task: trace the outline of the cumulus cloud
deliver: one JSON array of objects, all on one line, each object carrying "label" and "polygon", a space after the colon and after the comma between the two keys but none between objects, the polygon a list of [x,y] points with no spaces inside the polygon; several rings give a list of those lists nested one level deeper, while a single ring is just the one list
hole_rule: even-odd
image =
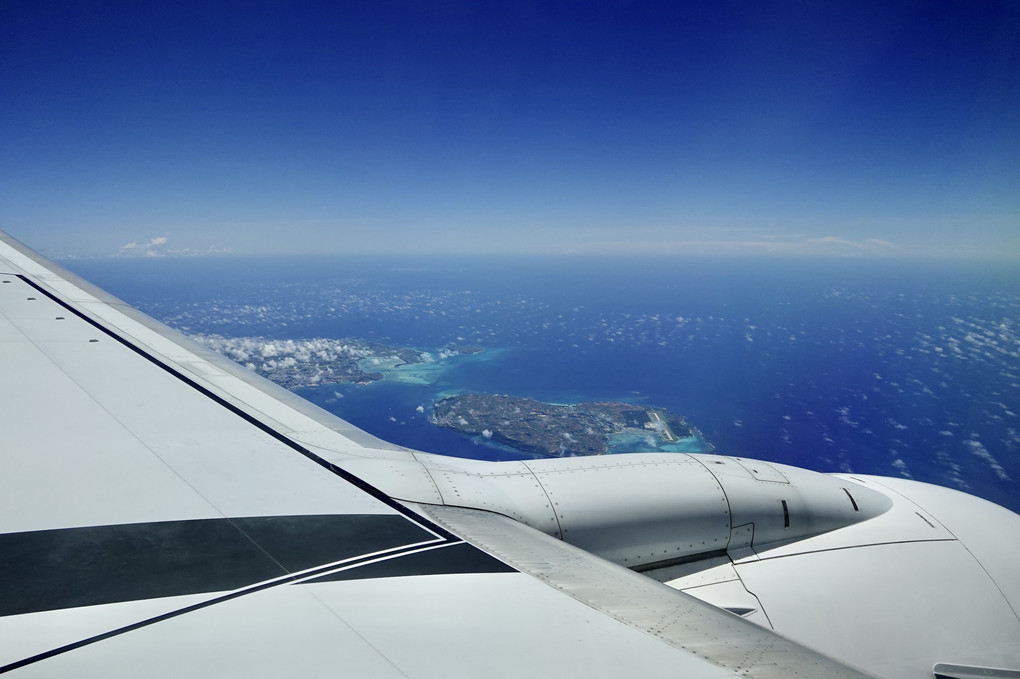
[{"label": "cumulus cloud", "polygon": [[906,464],[903,459],[897,458],[892,461],[892,466],[896,468],[902,477],[912,479],[913,477],[910,473]]},{"label": "cumulus cloud", "polygon": [[969,449],[972,455],[984,461],[999,478],[1004,481],[1011,481],[1011,478],[996,458],[984,447],[980,441],[976,439],[976,435],[972,435],[972,439],[965,442]]},{"label": "cumulus cloud", "polygon": [[136,242],[131,242],[121,246],[115,254],[116,257],[155,257],[164,256],[166,252],[166,245],[169,239],[165,236],[156,236],[145,242],[140,243]]},{"label": "cumulus cloud", "polygon": [[181,248],[169,248],[169,238],[164,235],[154,237],[144,242],[130,242],[121,246],[114,254],[115,258],[173,257],[188,257],[225,254],[231,253],[231,248],[220,248],[216,246],[210,246],[204,250],[197,250],[189,247]]}]

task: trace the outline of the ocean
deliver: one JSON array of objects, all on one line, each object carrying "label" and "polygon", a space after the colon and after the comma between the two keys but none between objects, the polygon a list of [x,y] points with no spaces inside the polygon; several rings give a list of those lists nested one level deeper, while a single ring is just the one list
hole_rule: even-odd
[{"label": "ocean", "polygon": [[557,403],[612,399],[665,408],[687,417],[719,453],[765,459],[820,470],[901,476],[960,488],[1020,512],[1020,270],[1009,265],[885,260],[596,258],[557,256],[522,258],[318,257],[73,260],[62,264],[147,313],[187,333],[271,339],[354,338],[416,348],[436,356],[449,344],[482,346],[482,353],[463,354],[393,371],[378,383],[297,388],[298,393],[379,437],[419,450],[486,459],[514,459],[520,453],[430,425],[430,404],[448,394],[467,392],[511,394]]}]

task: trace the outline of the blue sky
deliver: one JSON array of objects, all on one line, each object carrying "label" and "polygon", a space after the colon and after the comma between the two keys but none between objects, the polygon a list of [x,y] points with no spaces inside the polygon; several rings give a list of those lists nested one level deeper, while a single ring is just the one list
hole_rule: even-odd
[{"label": "blue sky", "polygon": [[1020,4],[1008,1],[846,3],[498,2],[30,2],[7,0],[0,10],[0,228],[52,256],[306,252],[527,252],[1020,257]]}]

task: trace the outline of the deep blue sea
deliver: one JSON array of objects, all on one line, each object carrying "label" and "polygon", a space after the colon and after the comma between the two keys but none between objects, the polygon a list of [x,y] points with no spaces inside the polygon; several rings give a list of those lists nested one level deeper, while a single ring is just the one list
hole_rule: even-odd
[{"label": "deep blue sea", "polygon": [[298,392],[381,438],[422,450],[489,459],[513,458],[513,454],[428,424],[428,405],[445,394],[466,391],[503,393],[562,403],[605,398],[658,406],[686,415],[721,454],[748,456],[817,469],[909,477],[967,490],[1020,512],[1020,271],[1016,266],[897,261],[712,259],[488,258],[221,258],[71,261],[64,265],[159,319],[188,333],[274,339],[359,338],[433,351],[451,342],[483,346],[483,353],[445,360],[420,383],[387,379],[367,386],[326,385]]}]

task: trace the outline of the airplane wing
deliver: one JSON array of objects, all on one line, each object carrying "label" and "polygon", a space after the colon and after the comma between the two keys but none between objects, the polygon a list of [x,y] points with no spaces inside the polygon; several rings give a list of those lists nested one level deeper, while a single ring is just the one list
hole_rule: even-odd
[{"label": "airplane wing", "polygon": [[412,453],[380,441],[201,347],[0,234],[0,674],[19,676],[299,676],[444,677],[515,676],[856,677],[865,675],[761,627],[496,513],[424,503],[402,503],[342,467],[337,461],[378,461],[396,477],[407,472],[401,465]]},{"label": "airplane wing", "polygon": [[[736,578],[760,579],[759,597],[793,617],[804,598],[779,570],[765,582],[766,566],[822,556],[835,566],[841,553],[878,539],[866,519],[879,515],[917,517],[934,530],[934,520],[865,486],[877,484],[815,475],[798,480],[789,469],[734,459],[634,456],[631,462],[582,460],[533,463],[449,463],[383,442],[202,347],[108,295],[0,233],[0,673],[15,676],[272,676],[299,674],[387,677],[567,676],[718,677],[862,677],[863,673],[748,620],[761,604]],[[639,486],[645,505],[629,510],[611,489],[623,481]],[[937,676],[971,676],[988,668],[940,664]],[[997,573],[984,567],[1014,600],[1012,565]],[[626,562],[674,580],[674,588],[619,565]],[[702,545],[676,543],[676,526]],[[719,609],[675,587],[719,599]],[[581,511],[553,509],[579,496]],[[665,505],[684,509],[679,519],[661,514]],[[818,570],[788,570],[817,579]],[[902,538],[885,536],[880,542],[895,546]],[[938,543],[957,544],[945,530]]]}]

